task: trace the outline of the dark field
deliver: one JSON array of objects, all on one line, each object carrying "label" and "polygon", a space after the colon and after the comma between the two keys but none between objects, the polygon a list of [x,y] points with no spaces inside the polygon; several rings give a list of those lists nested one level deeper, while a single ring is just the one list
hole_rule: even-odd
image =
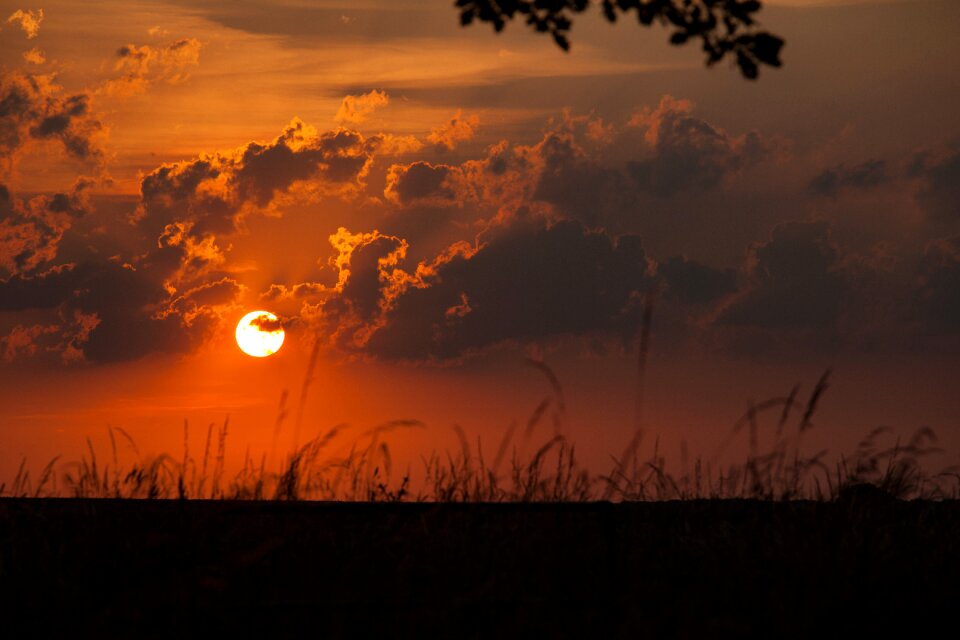
[{"label": "dark field", "polygon": [[424,504],[38,499],[0,499],[0,583],[4,637],[49,636],[59,629],[80,638],[96,630],[102,637],[261,636],[300,630],[310,637],[413,635],[449,637],[861,637],[869,633],[926,635],[939,620],[952,625],[960,598],[960,501],[898,501],[869,492],[832,502],[728,500],[697,500],[647,503],[517,504]]}]

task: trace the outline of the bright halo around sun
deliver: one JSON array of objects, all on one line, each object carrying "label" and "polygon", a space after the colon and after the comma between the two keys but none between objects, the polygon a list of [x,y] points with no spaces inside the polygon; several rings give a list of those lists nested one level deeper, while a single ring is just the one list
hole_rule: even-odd
[{"label": "bright halo around sun", "polygon": [[259,357],[270,356],[279,350],[284,341],[285,333],[277,316],[267,311],[259,310],[245,314],[236,327],[236,341],[241,350],[250,356]]}]

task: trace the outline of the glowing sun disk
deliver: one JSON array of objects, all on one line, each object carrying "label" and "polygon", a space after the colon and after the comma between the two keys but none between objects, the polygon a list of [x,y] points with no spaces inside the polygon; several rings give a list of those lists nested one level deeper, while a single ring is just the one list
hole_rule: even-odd
[{"label": "glowing sun disk", "polygon": [[256,357],[264,357],[277,353],[284,341],[285,333],[280,324],[278,317],[269,311],[258,310],[245,314],[236,327],[236,341],[241,350],[247,354]]}]

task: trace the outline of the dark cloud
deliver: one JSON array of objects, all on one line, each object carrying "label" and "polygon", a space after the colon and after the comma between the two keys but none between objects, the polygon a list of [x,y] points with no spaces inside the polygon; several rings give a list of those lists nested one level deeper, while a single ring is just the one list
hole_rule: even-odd
[{"label": "dark cloud", "polygon": [[747,275],[749,282],[746,289],[724,309],[717,319],[717,323],[771,329],[796,329],[828,331],[836,328],[844,301],[850,289],[840,269],[840,254],[830,237],[830,224],[823,221],[811,222],[794,222],[778,225],[773,231],[770,241],[754,245],[750,252]]},{"label": "dark cloud", "polygon": [[736,136],[691,115],[692,103],[665,96],[656,109],[645,109],[635,115],[627,128],[619,127],[591,115],[576,116],[566,112],[552,122],[539,140],[529,146],[505,141],[489,146],[483,156],[456,164],[438,164],[421,160],[389,167],[384,194],[387,200],[406,208],[408,219],[429,208],[446,209],[448,218],[464,216],[453,209],[468,210],[475,218],[486,218],[525,208],[578,220],[590,227],[602,227],[615,231],[635,229],[658,214],[660,203],[643,198],[643,192],[663,196],[702,192],[764,159],[775,158],[782,143],[761,136],[755,132]]},{"label": "dark cloud", "polygon": [[[80,182],[73,192],[33,198],[28,204],[16,201],[4,186],[0,191],[0,271],[1,311],[42,310],[49,320],[39,329],[24,326],[7,336],[9,354],[53,353],[65,358],[103,362],[135,359],[151,353],[177,354],[195,349],[218,325],[243,292],[243,287],[226,271],[228,238],[241,228],[243,216],[274,207],[284,198],[356,195],[381,140],[342,129],[319,133],[296,119],[272,143],[250,143],[232,152],[213,153],[190,161],[164,165],[143,176],[134,222],[144,244],[105,261],[95,250],[73,264],[54,265],[58,244],[74,218],[86,212],[84,192],[90,181]],[[361,318],[370,318],[375,312],[363,304],[378,292],[365,293],[371,268],[375,279],[377,266],[364,263],[365,256],[379,251],[376,243],[356,250],[353,277],[343,287]],[[81,103],[63,102],[70,118],[82,111]],[[61,123],[46,123],[50,135],[58,135]],[[291,291],[296,296],[310,291],[306,284]],[[27,340],[44,340],[43,348]]]},{"label": "dark cloud", "polygon": [[[128,361],[153,353],[175,354],[187,352],[199,346],[218,323],[221,308],[232,304],[241,290],[237,282],[227,279],[203,285],[173,298],[163,284],[163,277],[147,268],[139,268],[112,261],[58,267],[34,276],[17,275],[0,282],[0,311],[49,310],[51,319],[42,336],[51,343],[46,348],[58,357],[83,359],[96,362]],[[37,349],[22,349],[27,354],[35,353]]]},{"label": "dark cloud", "polygon": [[67,291],[82,280],[82,276],[76,272],[76,264],[59,266],[35,275],[18,274],[0,282],[0,290],[3,294],[0,298],[0,312],[21,311],[39,309],[49,309],[57,306],[65,299]]},{"label": "dark cloud", "polygon": [[417,203],[424,204],[457,205],[457,190],[454,182],[463,180],[461,168],[440,164],[436,165],[423,161],[418,161],[407,165],[394,165],[389,168],[384,194],[388,200],[402,206],[408,206]]},{"label": "dark cloud", "polygon": [[354,234],[342,227],[329,238],[339,255],[332,262],[340,274],[333,295],[324,302],[324,312],[327,318],[335,318],[335,332],[341,336],[349,336],[347,342],[362,342],[367,334],[378,326],[391,302],[408,283],[408,275],[399,268],[401,261],[406,257],[407,243],[398,237],[382,234],[378,231]]},{"label": "dark cloud", "polygon": [[705,305],[715,302],[737,290],[737,275],[734,269],[719,269],[707,266],[681,256],[675,256],[659,264],[657,268],[657,273],[665,287],[664,295],[668,298],[672,298],[685,305]]},{"label": "dark cloud", "polygon": [[[533,220],[487,231],[477,246],[462,243],[452,246],[434,260],[420,264],[410,272],[402,270],[403,246],[398,240],[368,233],[362,247],[370,252],[361,256],[358,270],[351,254],[343,266],[348,272],[338,293],[321,303],[318,317],[340,347],[384,358],[420,361],[453,359],[507,341],[522,343],[558,336],[632,332],[636,322],[635,309],[638,293],[649,287],[648,261],[638,236],[613,237],[588,230],[572,220],[551,225]],[[357,273],[361,283],[350,283]]]},{"label": "dark cloud", "polygon": [[85,93],[63,96],[61,88],[53,83],[49,76],[33,75],[16,72],[3,72],[0,76],[0,156],[9,163],[24,148],[33,140],[44,139],[59,140],[67,154],[78,159],[88,161],[101,161],[102,153],[95,139],[102,129],[102,124],[91,115],[89,95]]},{"label": "dark cloud", "polygon": [[534,159],[528,160],[531,166],[539,167],[539,171],[532,197],[552,204],[559,212],[577,219],[591,226],[610,222],[632,207],[631,191],[628,181],[620,171],[602,166],[587,154],[577,142],[572,130],[565,126],[558,130],[547,132],[541,142],[529,150]]},{"label": "dark cloud", "polygon": [[356,186],[365,174],[375,147],[375,143],[368,143],[361,134],[346,130],[330,131],[317,136],[305,130],[302,123],[296,122],[272,143],[267,145],[251,143],[243,150],[239,163],[235,165],[232,179],[241,200],[250,201],[261,207],[266,206],[279,193],[287,190],[294,182],[310,179],[320,185],[339,186]]},{"label": "dark cloud", "polygon": [[687,100],[678,100],[665,95],[656,109],[645,108],[634,115],[629,124],[645,130],[645,139],[652,150],[652,157],[627,162],[627,170],[641,191],[661,196],[669,196],[685,190],[703,191],[717,186],[724,178],[769,156],[775,151],[776,144],[754,132],[739,136],[733,136],[704,120],[692,116],[693,104]]},{"label": "dark cloud", "polygon": [[342,129],[319,133],[296,118],[276,139],[267,144],[252,142],[234,151],[206,155],[194,160],[162,166],[145,176],[141,183],[141,204],[138,210],[138,224],[152,234],[160,234],[171,223],[182,223],[188,234],[201,237],[207,234],[235,232],[243,214],[253,209],[269,207],[277,197],[288,192],[296,183],[316,194],[348,196],[359,192],[380,140]]},{"label": "dark cloud", "polygon": [[224,277],[215,281],[206,282],[185,292],[170,302],[167,308],[166,313],[173,311],[186,316],[200,312],[211,306],[228,305],[237,299],[243,288],[237,281],[229,277]]},{"label": "dark cloud", "polygon": [[404,165],[392,165],[388,171],[384,196],[390,201],[408,209],[440,208],[457,209],[469,208],[474,216],[480,217],[549,205],[556,213],[582,221],[591,227],[608,222],[629,208],[630,197],[627,178],[620,171],[603,167],[590,157],[577,142],[569,122],[565,121],[556,128],[546,132],[541,140],[532,145],[511,145],[505,141],[489,146],[483,157],[454,165],[417,161]]},{"label": "dark cloud", "polygon": [[14,197],[5,185],[0,184],[0,276],[32,272],[55,259],[61,239],[74,220],[90,212],[90,206],[86,191],[93,183],[89,180],[81,177],[70,192],[38,196],[24,202]]},{"label": "dark cloud", "polygon": [[811,190],[818,195],[833,196],[843,189],[848,188],[858,188],[865,189],[879,186],[887,183],[891,180],[886,163],[883,159],[875,159],[850,167],[840,164],[833,168],[825,170],[813,179],[810,184]]},{"label": "dark cloud", "polygon": [[252,142],[233,151],[204,155],[194,160],[160,166],[141,180],[141,198],[135,216],[136,226],[149,238],[155,238],[157,246],[142,258],[142,262],[158,272],[167,272],[166,286],[174,290],[195,287],[220,269],[228,261],[221,238],[240,230],[244,216],[276,208],[281,203],[296,197],[307,199],[324,196],[354,197],[362,191],[364,179],[381,141],[379,137],[367,138],[358,133],[342,129],[319,133],[297,118],[271,143]]},{"label": "dark cloud", "polygon": [[271,333],[279,331],[282,329],[282,321],[278,318],[272,318],[268,315],[264,314],[256,317],[251,321],[250,325],[257,328],[259,331],[264,332]]}]

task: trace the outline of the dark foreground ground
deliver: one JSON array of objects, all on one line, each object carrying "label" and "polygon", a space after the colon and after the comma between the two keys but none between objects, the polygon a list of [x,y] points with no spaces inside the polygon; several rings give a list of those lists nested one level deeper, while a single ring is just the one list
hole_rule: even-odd
[{"label": "dark foreground ground", "polygon": [[837,503],[726,501],[620,504],[435,505],[101,500],[5,499],[0,500],[0,637],[48,637],[63,629],[76,638],[98,630],[100,637],[288,637],[280,632],[304,631],[300,637],[514,637],[857,637],[926,636],[936,622],[947,622],[954,636],[960,604],[960,503],[869,500]]}]

